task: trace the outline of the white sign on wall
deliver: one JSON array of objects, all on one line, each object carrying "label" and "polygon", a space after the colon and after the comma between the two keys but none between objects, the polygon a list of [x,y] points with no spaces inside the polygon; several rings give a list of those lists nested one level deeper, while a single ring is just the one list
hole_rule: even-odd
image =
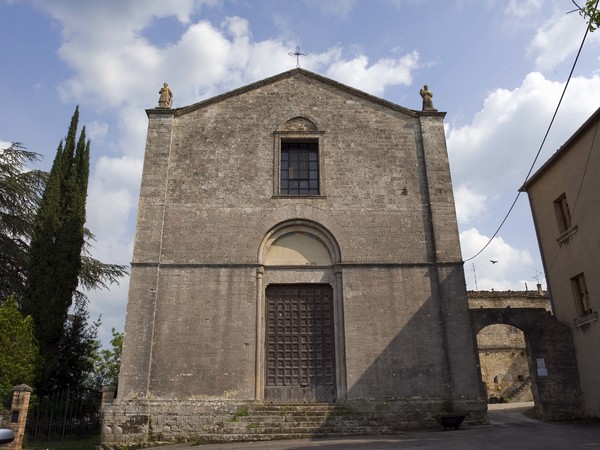
[{"label": "white sign on wall", "polygon": [[546,367],[544,358],[538,358],[536,359],[537,365],[537,375],[540,376],[548,376],[548,372]]}]

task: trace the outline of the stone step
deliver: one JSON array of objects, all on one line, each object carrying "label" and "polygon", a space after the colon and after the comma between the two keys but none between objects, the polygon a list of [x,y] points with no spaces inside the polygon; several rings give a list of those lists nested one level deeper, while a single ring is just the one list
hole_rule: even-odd
[{"label": "stone step", "polygon": [[272,418],[288,420],[300,420],[304,419],[313,420],[341,417],[350,417],[350,414],[332,413],[324,413],[320,414],[312,412],[271,412],[259,411],[261,412],[252,411],[245,415],[236,416],[236,420],[243,419],[247,417],[268,418]]},{"label": "stone step", "polygon": [[240,424],[241,426],[245,426],[249,423],[268,424],[272,424],[275,426],[281,426],[295,424],[310,425],[319,426],[326,423],[334,423],[325,418],[312,418],[306,417],[293,419],[291,418],[279,417],[281,418],[265,416],[260,417],[258,416],[248,416],[235,421],[225,423],[228,425]]},{"label": "stone step", "polygon": [[327,403],[257,403],[250,405],[252,408],[261,409],[280,409],[282,408],[290,410],[298,409],[299,410],[306,410],[310,409],[314,410],[323,409],[339,409],[344,407],[337,404]]},{"label": "stone step", "polygon": [[229,421],[223,423],[219,430],[219,434],[223,436],[223,440],[235,439],[246,440],[281,439],[309,437],[370,435],[379,434],[390,434],[398,432],[397,427],[381,423],[381,418],[374,414],[367,413],[363,414],[334,405],[280,405],[268,404],[266,405],[253,405],[240,411]]},{"label": "stone step", "polygon": [[254,427],[252,423],[244,427],[224,427],[222,431],[225,434],[266,434],[270,435],[282,433],[295,435],[300,434],[310,434],[314,435],[318,434],[345,433],[355,435],[390,434],[395,431],[390,427],[379,425],[365,425],[349,427],[350,426],[303,426],[297,425],[289,427],[275,427],[267,425]]},{"label": "stone step", "polygon": [[304,434],[298,433],[249,434],[250,433],[231,434],[203,434],[198,436],[198,439],[208,442],[234,442],[280,440],[302,439],[319,438],[348,437],[358,435],[351,433],[327,433],[308,433]]},{"label": "stone step", "polygon": [[320,416],[286,416],[282,417],[263,415],[252,415],[241,417],[225,423],[228,424],[245,424],[252,423],[265,424],[270,423],[275,425],[306,424],[310,424],[321,425],[325,424],[336,425],[342,424],[359,425],[377,425],[381,423],[381,419],[377,417],[365,416],[332,416],[328,417]]},{"label": "stone step", "polygon": [[250,423],[261,425],[284,426],[295,426],[293,425],[305,426],[374,426],[382,424],[381,418],[363,417],[359,417],[345,418],[341,417],[333,418],[322,418],[318,419],[312,418],[303,418],[296,420],[289,418],[277,418],[248,416],[235,421],[223,422],[223,425],[234,427],[241,427],[246,426]]},{"label": "stone step", "polygon": [[399,432],[398,427],[388,423],[383,424],[380,415],[369,413],[358,413],[340,406],[327,404],[315,405],[265,404],[263,405],[251,405],[239,411],[230,419],[211,431],[204,439],[216,442],[225,441],[240,441],[322,437],[330,437],[391,434]]},{"label": "stone step", "polygon": [[339,406],[325,405],[320,406],[318,405],[308,405],[304,406],[294,405],[272,405],[253,405],[248,409],[256,412],[260,412],[291,413],[289,414],[298,413],[304,413],[308,412],[316,414],[326,414],[341,410],[343,410],[343,408]]},{"label": "stone step", "polygon": [[348,415],[326,415],[304,414],[287,414],[283,415],[271,414],[260,414],[253,413],[243,416],[239,416],[230,420],[230,422],[249,421],[253,421],[257,420],[262,421],[271,420],[275,422],[291,422],[295,421],[302,422],[317,422],[331,420],[330,421],[360,419],[368,419],[368,416]]}]

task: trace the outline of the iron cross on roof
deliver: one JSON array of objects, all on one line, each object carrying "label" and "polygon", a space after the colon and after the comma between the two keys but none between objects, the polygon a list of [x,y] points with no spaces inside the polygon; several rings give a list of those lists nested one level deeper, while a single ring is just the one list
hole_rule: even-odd
[{"label": "iron cross on roof", "polygon": [[297,60],[297,64],[296,67],[299,68],[300,66],[299,57],[302,56],[307,56],[307,53],[302,53],[299,46],[297,46],[294,52],[287,53],[291,56],[296,56]]}]

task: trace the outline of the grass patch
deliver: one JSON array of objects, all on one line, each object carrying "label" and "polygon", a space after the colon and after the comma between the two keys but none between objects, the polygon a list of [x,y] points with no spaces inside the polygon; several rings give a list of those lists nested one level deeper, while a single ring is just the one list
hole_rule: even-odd
[{"label": "grass patch", "polygon": [[244,408],[243,409],[239,409],[239,410],[235,412],[231,419],[228,420],[228,422],[237,422],[239,418],[249,416],[249,412],[248,409]]},{"label": "grass patch", "polygon": [[341,410],[334,410],[330,415],[330,416],[335,417],[351,417],[360,415],[360,413],[354,411],[343,409],[339,409]]}]

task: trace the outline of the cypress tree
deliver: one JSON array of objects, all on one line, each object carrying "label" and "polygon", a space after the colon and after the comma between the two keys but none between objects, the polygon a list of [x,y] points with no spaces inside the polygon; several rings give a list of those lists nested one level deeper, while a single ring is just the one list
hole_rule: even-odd
[{"label": "cypress tree", "polygon": [[[0,148],[0,305],[8,296],[13,295],[20,308],[27,284],[27,271],[29,264],[30,245],[35,226],[37,214],[48,179],[49,174],[40,170],[28,170],[27,166],[39,160],[41,155],[27,150],[21,143],[14,143],[6,148]],[[91,231],[86,229],[84,246],[81,256],[81,270],[79,276],[79,285],[74,302],[83,305],[88,301],[84,291],[100,288],[108,289],[113,283],[118,283],[119,278],[127,274],[127,266],[104,263],[92,257],[88,251],[95,239]],[[80,152],[77,165],[81,181],[84,181],[87,176],[89,165],[87,158],[88,152]],[[86,182],[81,182],[79,186],[84,190]],[[47,196],[51,195],[49,189]]]},{"label": "cypress tree", "polygon": [[85,209],[89,171],[89,153],[90,143],[85,138],[85,126],[77,140],[77,132],[79,112],[77,107],[71,120],[70,126],[65,140],[59,144],[37,215],[30,245],[26,292],[23,299],[22,308],[24,314],[33,316],[41,354],[45,360],[42,378],[38,387],[43,391],[58,366],[61,342],[65,334],[65,326],[77,287],[81,268],[81,255],[84,242]]}]

